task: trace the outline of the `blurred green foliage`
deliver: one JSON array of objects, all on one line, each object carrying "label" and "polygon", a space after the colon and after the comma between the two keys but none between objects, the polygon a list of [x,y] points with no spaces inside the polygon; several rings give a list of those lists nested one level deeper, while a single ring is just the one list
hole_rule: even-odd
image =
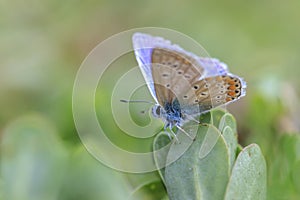
[{"label": "blurred green foliage", "polygon": [[[0,199],[123,199],[131,194],[145,200],[147,196],[164,197],[150,182],[158,179],[158,175],[154,173],[135,175],[118,172],[103,165],[92,157],[83,147],[76,132],[72,116],[72,89],[77,70],[86,56],[97,44],[113,34],[135,27],[156,26],[174,29],[190,36],[204,46],[211,56],[216,57],[227,63],[231,71],[244,77],[248,84],[247,97],[228,107],[237,120],[240,143],[244,146],[253,142],[258,143],[267,161],[268,181],[268,199],[300,199],[300,156],[299,121],[298,117],[299,105],[300,39],[299,13],[300,1],[295,0],[279,1],[240,1],[236,0],[222,1],[157,1],[145,1],[131,0],[126,2],[118,1],[48,1],[11,1],[5,0],[0,2],[0,138],[1,145],[0,160],[1,173],[0,180]],[[107,116],[102,123],[107,131],[111,133],[110,139],[123,148],[137,152],[148,152],[151,148],[153,139],[139,139],[126,136],[117,128],[111,116],[110,105],[111,89],[118,77],[132,66],[124,64],[123,68],[113,66],[107,74],[107,80],[97,92],[97,111]],[[151,185],[140,193],[133,192],[144,185]],[[130,62],[135,63],[133,55]]]},{"label": "blurred green foliage", "polygon": [[[158,152],[154,154],[155,160],[169,196],[171,200],[192,199],[204,199],[208,200],[229,199],[266,199],[266,186],[267,179],[266,162],[259,147],[255,144],[251,144],[237,152],[238,147],[237,138],[236,122],[233,116],[221,110],[216,109],[202,116],[208,123],[201,125],[188,123],[184,126],[186,130],[193,130],[198,133],[194,141],[193,141],[186,152],[178,159],[174,162],[168,165],[172,157],[176,157],[183,147],[191,141],[184,134],[179,132],[178,137],[181,143],[173,143],[168,147],[168,151],[162,153]],[[159,149],[169,143],[168,137],[164,134],[159,134],[156,138],[154,144],[154,149]],[[159,166],[165,166],[163,169]]]}]

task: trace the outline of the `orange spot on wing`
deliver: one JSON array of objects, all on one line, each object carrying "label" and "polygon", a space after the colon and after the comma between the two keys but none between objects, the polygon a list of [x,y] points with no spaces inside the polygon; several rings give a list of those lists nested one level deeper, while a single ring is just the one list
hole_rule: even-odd
[{"label": "orange spot on wing", "polygon": [[236,96],[235,95],[235,92],[231,91],[230,90],[227,94],[232,97]]},{"label": "orange spot on wing", "polygon": [[230,90],[235,90],[236,89],[235,85],[231,85],[227,88]]},{"label": "orange spot on wing", "polygon": [[227,82],[229,83],[227,84],[233,85],[236,83],[232,80],[231,80]]}]

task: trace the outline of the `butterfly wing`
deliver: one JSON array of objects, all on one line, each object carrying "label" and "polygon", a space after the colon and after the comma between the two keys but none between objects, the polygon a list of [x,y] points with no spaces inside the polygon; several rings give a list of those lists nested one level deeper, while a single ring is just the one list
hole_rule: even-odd
[{"label": "butterfly wing", "polygon": [[219,61],[218,59],[214,58],[202,57],[198,57],[197,61],[198,61],[199,64],[198,65],[204,68],[205,73],[203,74],[205,77],[209,77],[221,75],[225,75],[225,74],[229,73],[227,65],[224,63]]},{"label": "butterfly wing", "polygon": [[[153,78],[155,85],[155,89],[158,101],[162,106],[166,102],[171,102],[176,99],[180,102],[182,112],[189,115],[193,115],[206,112],[215,107],[235,101],[245,95],[246,84],[240,77],[227,73],[223,73],[217,72],[215,67],[210,72],[211,76],[203,77],[203,73],[208,74],[204,67],[196,60],[192,57],[175,51],[171,51],[167,49],[153,48],[152,61],[153,61],[152,70]],[[210,63],[207,58],[205,62],[213,66],[214,59]],[[213,76],[215,72],[218,76]]]},{"label": "butterfly wing", "polygon": [[156,102],[163,106],[165,102],[171,102],[176,98],[180,103],[181,109],[184,114],[193,115],[209,111],[212,108],[232,102],[245,95],[246,83],[239,77],[229,73],[227,65],[214,58],[202,58],[184,50],[178,46],[173,44],[169,41],[159,37],[153,37],[149,35],[140,33],[133,34],[133,44],[137,60],[152,95]]},{"label": "butterfly wing", "polygon": [[185,114],[190,115],[194,115],[207,112],[211,109],[222,105],[226,105],[239,99],[244,96],[245,96],[246,92],[246,82],[241,78],[232,74],[227,74],[225,75],[209,77],[197,81],[193,83],[189,91],[185,95],[188,100],[188,102],[182,105],[182,110]]},{"label": "butterfly wing", "polygon": [[[219,75],[225,73],[227,70],[227,66],[216,59],[201,58],[191,53],[186,51],[177,45],[173,44],[168,40],[166,40],[160,37],[154,37],[150,35],[141,33],[135,33],[132,38],[134,50],[136,57],[138,63],[151,94],[157,103],[162,103],[162,98],[167,99],[170,97],[166,94],[164,90],[159,89],[159,91],[164,91],[163,94],[156,94],[154,83],[158,81],[158,80],[153,81],[153,77],[159,77],[156,79],[160,79],[159,75],[163,70],[153,71],[152,68],[152,63],[160,63],[162,64],[166,62],[178,61],[177,64],[183,64],[188,61],[198,67],[192,69],[193,77],[200,78],[199,74],[201,74],[202,77],[207,76]],[[182,65],[180,70],[185,72],[189,65]],[[155,48],[165,49],[162,51],[156,51],[155,56],[153,54]],[[199,73],[194,74],[195,71],[199,71]],[[154,76],[153,72],[157,72]],[[164,78],[160,80],[167,80]],[[182,83],[181,89],[184,85]],[[163,53],[160,55],[158,54]]]},{"label": "butterfly wing", "polygon": [[[178,73],[183,72],[191,73],[191,79],[199,79],[215,75],[225,74],[227,71],[227,66],[216,59],[205,58],[201,58],[192,53],[186,51],[177,45],[171,43],[171,42],[160,37],[154,37],[150,35],[141,33],[135,33],[133,36],[133,45],[137,61],[144,77],[146,81],[151,94],[157,103],[162,103],[162,99],[169,99],[169,93],[167,93],[162,89],[157,90],[162,92],[157,93],[153,82],[163,84],[156,87],[161,87],[167,79],[166,77],[162,78],[159,76],[165,71],[163,70],[153,70],[153,63],[162,65],[174,62],[178,63],[178,68],[177,66]],[[181,87],[176,89],[181,91],[180,88],[184,88],[184,84],[181,83]],[[171,76],[176,81],[170,80],[175,84],[178,79]],[[190,69],[188,68],[191,64],[196,66]],[[156,80],[152,79],[157,76]],[[166,67],[165,70],[168,70]]]},{"label": "butterfly wing", "polygon": [[134,34],[132,39],[133,41],[133,46],[136,58],[137,61],[148,87],[151,94],[155,101],[158,103],[155,92],[152,75],[151,69],[152,57],[153,43],[158,40],[154,40],[154,38],[150,37],[149,36],[144,34],[137,33],[135,34]]},{"label": "butterfly wing", "polygon": [[204,71],[203,68],[197,67],[192,67],[198,63],[194,58],[176,51],[171,51],[165,48],[154,48],[152,55],[152,72],[155,90],[158,101],[162,106],[167,102],[171,103],[177,98],[181,103],[184,99],[179,99],[181,95],[185,93],[190,86],[190,83],[198,80],[202,75]]}]

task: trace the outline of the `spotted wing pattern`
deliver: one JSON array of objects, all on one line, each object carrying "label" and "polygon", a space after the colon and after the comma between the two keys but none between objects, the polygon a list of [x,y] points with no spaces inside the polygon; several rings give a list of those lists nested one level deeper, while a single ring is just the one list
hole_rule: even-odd
[{"label": "spotted wing pattern", "polygon": [[183,112],[187,114],[194,114],[206,112],[212,108],[232,102],[245,95],[245,85],[242,79],[234,75],[227,73],[220,73],[216,76],[204,77],[205,69],[193,58],[189,56],[173,50],[171,51],[167,49],[155,48],[154,47],[152,55],[152,72],[156,96],[160,105],[164,105],[167,101],[170,103],[176,99],[178,99],[180,103]]},{"label": "spotted wing pattern", "polygon": [[246,83],[239,77],[229,73],[227,65],[214,58],[207,58],[199,57],[173,44],[169,41],[159,37],[154,37],[147,34],[137,33],[133,37],[133,44],[137,60],[152,95],[158,104],[164,106],[166,102],[172,103],[176,98],[180,103],[181,110],[185,114],[193,115],[209,111],[212,108],[232,102],[240,98],[245,95]]}]

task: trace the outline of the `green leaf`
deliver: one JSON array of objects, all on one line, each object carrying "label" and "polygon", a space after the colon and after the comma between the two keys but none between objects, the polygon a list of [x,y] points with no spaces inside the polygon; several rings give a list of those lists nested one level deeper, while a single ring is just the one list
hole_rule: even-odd
[{"label": "green leaf", "polygon": [[205,124],[211,123],[212,118],[211,113],[212,112],[206,112],[208,113],[201,114],[199,118],[200,123],[202,124],[207,123]]},{"label": "green leaf", "polygon": [[228,112],[226,113],[223,111],[224,114],[222,115],[221,119],[220,119],[218,124],[216,124],[216,127],[218,127],[218,129],[222,132],[226,126],[229,126],[234,132],[237,138],[237,127],[235,118],[229,113]]},{"label": "green leaf", "polygon": [[225,140],[227,147],[228,147],[229,155],[230,169],[232,168],[236,158],[236,154],[238,146],[238,141],[236,120],[234,118],[230,113],[227,113],[223,112],[223,114],[219,121],[217,128],[218,126],[218,128],[221,132]]},{"label": "green leaf", "polygon": [[[154,158],[157,168],[162,179],[165,184],[164,179],[165,166],[171,162],[169,158],[169,163],[167,163],[167,157],[170,147],[171,143],[175,141],[173,140],[171,141],[166,132],[160,132],[155,138],[153,145],[154,154]],[[209,123],[211,120],[211,113],[209,112],[200,116],[200,119],[201,123]],[[190,140],[189,144],[185,145],[186,146],[182,145],[186,149],[182,150],[181,148],[181,154],[179,155],[175,155],[175,158],[172,158],[175,160],[181,156],[182,152],[186,150],[191,142]],[[190,131],[194,132],[198,132],[197,131],[198,124],[197,126],[193,126]],[[185,126],[185,127],[189,126],[189,123]],[[185,134],[181,132],[181,136]]]},{"label": "green leaf", "polygon": [[223,133],[222,134],[224,138],[228,149],[229,159],[229,164],[231,170],[232,168],[236,158],[236,152],[238,147],[237,136],[233,130],[228,126],[227,126],[223,129]]},{"label": "green leaf", "polygon": [[[161,177],[163,182],[165,183],[164,177],[165,175],[165,169],[167,157],[170,147],[170,138],[164,133],[162,132],[155,137],[153,148],[154,150],[154,159],[159,173]],[[162,150],[162,148],[165,148],[165,150]]]},{"label": "green leaf", "polygon": [[[179,199],[197,199],[214,200],[223,199],[229,177],[229,164],[227,147],[221,133],[214,127],[210,125],[208,126],[199,125],[196,139],[178,160],[166,167],[164,173],[166,186],[170,199],[174,200]],[[201,159],[200,156],[200,150],[203,145],[206,145],[204,139],[207,134],[211,134],[213,138],[217,138],[216,142],[206,156]],[[187,139],[187,137],[179,137],[180,143],[173,143],[168,154],[167,159],[173,158],[174,154],[183,149]],[[178,136],[182,136],[182,134],[178,134]]]},{"label": "green leaf", "polygon": [[266,164],[264,158],[258,145],[252,144],[242,150],[238,156],[232,171],[232,174],[229,181],[226,193],[225,200],[232,200],[236,199],[237,200],[241,199],[245,200],[249,199],[261,200],[266,199]]},{"label": "green leaf", "polygon": [[[196,126],[188,124],[184,126],[184,130],[188,133],[197,132],[196,140],[193,142],[180,131],[176,134],[180,142],[170,142],[169,138],[164,134],[159,134],[156,138],[154,144],[154,150],[160,150],[163,146],[167,151],[154,153],[154,158],[158,166],[167,166],[159,171],[164,182],[170,199],[174,200],[181,199],[202,199],[206,200],[229,199],[265,199],[266,195],[266,166],[265,161],[258,146],[254,144],[249,146],[244,149],[238,144],[237,137],[237,128],[235,119],[232,115],[222,110],[215,110],[210,113],[200,116],[200,120],[211,123],[212,124],[201,124]],[[230,176],[231,170],[233,174]]]},{"label": "green leaf", "polygon": [[[223,117],[226,113],[225,110],[221,109],[215,109],[211,111],[211,121],[210,123],[216,127],[219,128],[220,123]],[[218,129],[221,131],[222,131],[222,129]]]},{"label": "green leaf", "polygon": [[158,199],[163,200],[167,200],[169,199],[162,183],[163,182],[158,181],[157,182],[153,182],[146,184],[142,186],[132,193],[132,194],[129,199],[132,200],[142,200],[140,199],[147,200],[156,200]]},{"label": "green leaf", "polygon": [[[229,155],[230,169],[231,169],[233,165],[236,158],[236,154],[238,142],[237,137],[237,130],[236,121],[232,115],[224,110],[220,109],[214,109],[211,113],[211,123],[220,130],[225,140],[227,147],[228,147]],[[207,140],[207,138],[204,139]],[[209,139],[212,140],[212,139],[213,138]]]}]

